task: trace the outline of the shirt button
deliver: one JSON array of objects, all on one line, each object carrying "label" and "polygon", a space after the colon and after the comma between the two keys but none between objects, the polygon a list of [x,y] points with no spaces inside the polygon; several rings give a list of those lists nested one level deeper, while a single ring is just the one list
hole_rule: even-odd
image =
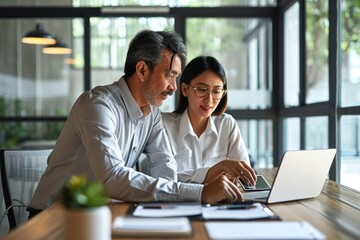
[{"label": "shirt button", "polygon": [[133,147],[132,150],[135,151],[136,151],[136,147]]}]

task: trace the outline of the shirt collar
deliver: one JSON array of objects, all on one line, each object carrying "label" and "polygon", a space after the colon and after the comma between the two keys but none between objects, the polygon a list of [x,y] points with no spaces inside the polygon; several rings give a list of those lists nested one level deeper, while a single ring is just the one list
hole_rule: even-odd
[{"label": "shirt collar", "polygon": [[189,119],[187,112],[187,110],[185,110],[181,116],[180,121],[179,135],[183,138],[185,138],[185,136],[189,134],[193,136],[196,136],[195,132],[194,132]]},{"label": "shirt collar", "polygon": [[123,76],[118,82],[118,85],[121,90],[123,96],[122,99],[130,117],[132,120],[136,120],[144,116],[144,115],[141,109],[138,105],[133,96]]},{"label": "shirt collar", "polygon": [[214,134],[218,135],[218,133],[217,129],[213,120],[213,118],[211,115],[208,119],[208,122],[207,127],[204,132],[206,134],[211,134],[209,133],[214,132]]},{"label": "shirt collar", "polygon": [[[193,136],[197,136],[196,135],[191,125],[191,123],[188,116],[187,110],[187,108],[181,116],[180,121],[179,135],[183,138],[188,134]],[[210,133],[214,132],[214,134],[218,135],[218,131],[217,130],[214,122],[212,118],[213,117],[209,117],[207,126],[204,132],[204,134],[212,134]]]}]

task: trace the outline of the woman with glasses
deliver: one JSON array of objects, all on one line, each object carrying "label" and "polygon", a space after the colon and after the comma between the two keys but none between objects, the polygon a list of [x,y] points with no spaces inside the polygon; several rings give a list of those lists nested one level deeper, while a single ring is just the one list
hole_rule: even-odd
[{"label": "woman with glasses", "polygon": [[[226,77],[225,72],[218,60],[210,56],[199,56],[192,60],[185,68],[181,76],[179,87],[180,91],[178,104],[175,111],[171,113],[162,113],[163,122],[172,147],[172,150],[178,165],[178,175],[180,181],[186,182],[209,183],[219,176],[224,174],[230,180],[231,184],[235,183],[236,178],[240,177],[251,185],[255,183],[256,179],[255,171],[251,168],[248,153],[236,121],[231,115],[224,113],[227,105],[227,94]],[[235,168],[240,169],[240,176],[233,176],[228,172]]]}]

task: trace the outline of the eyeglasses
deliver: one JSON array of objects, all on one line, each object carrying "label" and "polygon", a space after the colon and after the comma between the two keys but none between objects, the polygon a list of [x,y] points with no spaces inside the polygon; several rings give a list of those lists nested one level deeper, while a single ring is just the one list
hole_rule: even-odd
[{"label": "eyeglasses", "polygon": [[211,93],[213,98],[214,99],[219,100],[227,93],[226,90],[222,89],[211,89],[204,87],[195,87],[190,84],[187,84],[193,88],[195,96],[200,98],[204,98],[208,93]]}]

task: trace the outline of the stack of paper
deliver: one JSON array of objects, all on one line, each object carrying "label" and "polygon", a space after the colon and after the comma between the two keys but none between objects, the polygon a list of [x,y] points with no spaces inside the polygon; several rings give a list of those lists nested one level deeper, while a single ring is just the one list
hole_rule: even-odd
[{"label": "stack of paper", "polygon": [[180,204],[172,203],[168,204],[162,203],[142,203],[137,205],[132,215],[138,217],[192,217],[196,216],[203,219],[208,220],[224,219],[243,220],[270,219],[279,219],[279,216],[272,212],[268,207],[263,204],[259,203],[243,203],[235,204],[213,205],[209,205],[203,206],[200,204],[194,204],[189,203],[185,204]]},{"label": "stack of paper", "polygon": [[240,220],[245,220],[268,219],[278,219],[279,217],[267,207],[260,203],[255,203],[253,204],[233,204],[229,205],[213,206],[203,207],[202,215],[205,220],[227,219]]},{"label": "stack of paper", "polygon": [[128,217],[119,216],[114,219],[112,229],[112,234],[115,236],[166,236],[188,236],[192,234],[192,230],[190,221],[186,217],[164,218],[152,218],[132,217],[128,216]]},{"label": "stack of paper", "polygon": [[139,203],[133,213],[133,216],[142,217],[176,217],[201,215],[202,213],[202,207],[200,203],[167,203],[169,204],[163,203],[141,203],[140,205]]},{"label": "stack of paper", "polygon": [[271,221],[265,222],[206,222],[205,225],[210,238],[214,240],[220,239],[222,240],[245,239],[313,239],[325,239],[325,236],[309,223],[307,222],[293,222]]}]

